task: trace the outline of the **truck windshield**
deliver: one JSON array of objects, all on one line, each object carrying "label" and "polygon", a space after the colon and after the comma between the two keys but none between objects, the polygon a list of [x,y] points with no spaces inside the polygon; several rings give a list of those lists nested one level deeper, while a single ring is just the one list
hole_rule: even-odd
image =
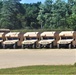
[{"label": "truck windshield", "polygon": [[31,37],[33,38],[29,38],[33,40],[38,38],[35,37]]},{"label": "truck windshield", "polygon": [[43,37],[44,40],[49,39],[54,39],[54,37]]},{"label": "truck windshield", "polygon": [[34,40],[38,38],[34,37],[26,37],[25,41],[26,40]]},{"label": "truck windshield", "polygon": [[1,38],[0,38],[1,41],[3,39]]},{"label": "truck windshield", "polygon": [[12,38],[6,38],[9,40],[18,40],[18,38],[14,38],[16,37]]},{"label": "truck windshield", "polygon": [[73,37],[61,37],[61,39],[73,39]]}]

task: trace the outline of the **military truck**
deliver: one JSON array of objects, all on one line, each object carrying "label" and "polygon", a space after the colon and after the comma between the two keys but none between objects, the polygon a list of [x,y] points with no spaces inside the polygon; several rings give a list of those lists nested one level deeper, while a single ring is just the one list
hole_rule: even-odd
[{"label": "military truck", "polygon": [[3,44],[3,48],[7,48],[7,47],[11,48],[15,48],[14,49],[21,46],[21,43],[23,39],[21,38],[23,37],[21,33],[19,32],[10,32],[5,35],[6,40],[1,44]]},{"label": "military truck", "polygon": [[0,48],[2,48],[2,44],[5,39],[5,34],[11,31],[9,30],[11,29],[0,29]]},{"label": "military truck", "polygon": [[0,33],[1,32],[7,33],[10,32],[10,29],[0,29]]},{"label": "military truck", "polygon": [[59,41],[57,42],[57,46],[58,48],[63,47],[65,47],[72,48],[72,44],[74,39],[73,35],[74,33],[74,31],[63,31],[59,33],[59,37],[60,37]]},{"label": "military truck", "polygon": [[42,47],[49,48],[53,48],[56,44],[56,37],[55,39],[56,35],[56,32],[55,31],[51,31],[49,32],[42,32],[40,35],[41,40],[38,42],[39,46],[39,48],[44,48]]},{"label": "military truck", "polygon": [[2,43],[5,39],[5,33],[4,32],[0,32],[0,48],[2,48]]},{"label": "military truck", "polygon": [[39,32],[26,32],[24,35],[24,39],[22,43],[22,48],[37,48],[37,45],[39,37]]}]

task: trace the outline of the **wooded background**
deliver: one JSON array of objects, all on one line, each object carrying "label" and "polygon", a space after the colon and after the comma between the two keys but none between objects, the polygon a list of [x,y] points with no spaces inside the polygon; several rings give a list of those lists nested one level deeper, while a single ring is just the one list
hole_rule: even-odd
[{"label": "wooded background", "polygon": [[67,2],[64,0],[55,0],[53,3],[53,0],[45,0],[45,2],[43,4],[40,2],[29,4],[23,3],[25,4],[20,3],[21,0],[0,0],[0,28],[18,29],[49,29],[51,30],[56,29],[60,30],[59,29],[65,30],[69,29],[76,30],[76,0],[68,0]]}]

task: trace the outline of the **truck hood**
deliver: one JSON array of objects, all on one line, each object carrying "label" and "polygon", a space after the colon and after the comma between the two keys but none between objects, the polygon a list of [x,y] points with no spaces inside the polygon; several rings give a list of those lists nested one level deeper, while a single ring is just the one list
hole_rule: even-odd
[{"label": "truck hood", "polygon": [[4,40],[0,40],[0,44],[2,41]]},{"label": "truck hood", "polygon": [[4,41],[3,44],[14,44],[19,41],[17,40],[6,40],[8,41]]},{"label": "truck hood", "polygon": [[74,40],[72,39],[63,39],[65,40],[60,40],[56,43],[61,44],[68,44],[72,42]]},{"label": "truck hood", "polygon": [[49,44],[53,42],[55,40],[53,39],[49,40],[42,40],[37,43],[41,44]]},{"label": "truck hood", "polygon": [[25,40],[21,43],[24,44],[32,44],[36,42],[38,40]]}]

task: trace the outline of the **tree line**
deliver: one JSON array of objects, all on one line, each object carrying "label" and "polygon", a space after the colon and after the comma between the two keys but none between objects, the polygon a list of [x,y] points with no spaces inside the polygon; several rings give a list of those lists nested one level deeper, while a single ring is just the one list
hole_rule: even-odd
[{"label": "tree line", "polygon": [[41,29],[39,28],[44,29],[69,29],[76,30],[76,0],[66,0],[68,1],[62,0],[54,0],[56,1],[50,0],[45,0],[45,2],[43,3],[39,2],[30,4],[24,3],[24,4],[19,2],[22,0],[0,0],[0,28],[18,29]]}]

